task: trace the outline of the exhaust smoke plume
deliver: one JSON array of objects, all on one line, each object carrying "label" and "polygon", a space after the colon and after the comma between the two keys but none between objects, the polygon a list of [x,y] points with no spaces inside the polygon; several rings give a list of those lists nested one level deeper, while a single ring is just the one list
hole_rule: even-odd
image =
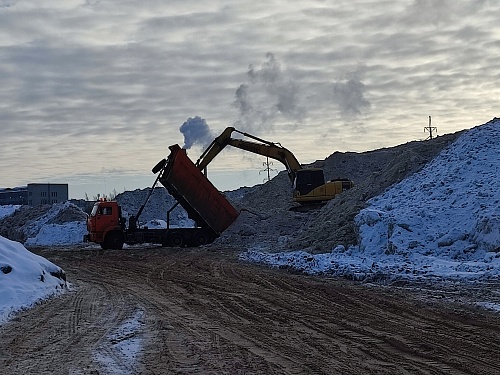
[{"label": "exhaust smoke plume", "polygon": [[[235,100],[232,104],[238,109],[238,118],[232,126],[240,130],[262,135],[273,131],[274,125],[277,119],[284,118],[290,122],[288,129],[292,130],[304,119],[305,111],[300,102],[301,97],[299,87],[292,78],[290,73],[282,68],[279,62],[271,52],[266,54],[267,61],[262,64],[259,69],[250,64],[247,74],[248,82],[240,84],[235,93]],[[370,102],[365,98],[366,88],[362,81],[365,68],[360,65],[343,74],[333,85],[333,101],[338,107],[343,118],[351,118],[361,114],[364,109],[370,108]],[[212,142],[216,135],[212,132],[204,119],[197,116],[187,119],[180,128],[180,132],[184,135],[184,144],[183,148],[188,149],[195,145],[206,147]]]},{"label": "exhaust smoke plume", "polygon": [[280,64],[272,53],[266,53],[267,60],[259,69],[250,64],[248,74],[249,83],[241,84],[236,91],[235,95],[236,99],[233,104],[239,111],[239,118],[234,124],[236,128],[248,131],[253,131],[257,130],[261,132],[272,130],[275,121],[279,116],[283,116],[295,124],[301,121],[304,115],[304,110],[299,103],[299,87],[292,79],[288,71],[282,69]]},{"label": "exhaust smoke plume", "polygon": [[361,82],[364,72],[364,68],[361,66],[358,67],[340,77],[340,79],[335,83],[333,88],[334,100],[338,104],[342,117],[351,117],[360,115],[362,110],[370,107],[370,102],[365,98],[366,86]]},{"label": "exhaust smoke plume", "polygon": [[196,117],[186,119],[188,120],[182,124],[179,130],[184,136],[184,149],[190,149],[194,145],[199,145],[205,147],[211,143],[214,137],[206,121],[198,116],[194,116]]}]

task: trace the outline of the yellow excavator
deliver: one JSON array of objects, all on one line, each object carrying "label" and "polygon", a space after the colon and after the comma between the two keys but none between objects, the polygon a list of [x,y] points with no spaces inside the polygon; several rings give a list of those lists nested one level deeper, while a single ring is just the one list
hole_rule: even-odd
[{"label": "yellow excavator", "polygon": [[[347,179],[343,179],[325,182],[324,173],[322,169],[316,168],[303,168],[292,152],[285,148],[279,143],[270,142],[247,133],[239,131],[233,127],[228,127],[217,137],[211,143],[196,162],[196,166],[201,170],[205,170],[209,163],[228,145],[277,160],[284,164],[287,170],[293,189],[293,198],[295,202],[302,204],[316,204],[333,199],[338,194],[353,187],[353,182]],[[232,133],[238,133],[255,141],[250,141],[238,138],[232,138]]]}]

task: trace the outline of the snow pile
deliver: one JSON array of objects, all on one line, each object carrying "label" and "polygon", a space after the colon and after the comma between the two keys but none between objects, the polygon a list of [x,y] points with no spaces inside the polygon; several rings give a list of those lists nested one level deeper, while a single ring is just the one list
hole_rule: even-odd
[{"label": "snow pile", "polygon": [[25,228],[25,232],[28,236],[28,238],[34,237],[39,233],[43,226],[47,225],[56,220],[57,217],[66,209],[73,205],[69,202],[58,204],[53,204],[47,212],[36,220],[34,220],[27,224]]},{"label": "snow pile", "polygon": [[47,224],[41,225],[37,234],[33,237],[28,238],[23,245],[30,247],[39,246],[50,246],[73,245],[78,244],[83,242],[83,238],[88,232],[85,222],[80,221],[78,222],[70,222],[63,224]]},{"label": "snow pile", "polygon": [[[10,209],[11,214],[0,217],[0,234],[4,237],[24,244],[28,246],[74,244],[81,242],[86,231],[85,223],[86,219],[86,215],[80,208],[69,202],[48,205],[40,205],[35,207],[23,206],[18,206],[16,210]],[[0,206],[0,212],[9,212],[10,206]]]},{"label": "snow pile", "polygon": [[422,169],[380,195],[368,201],[369,206],[357,215],[355,221],[359,234],[359,246],[352,246],[347,249],[339,245],[329,254],[312,255],[302,252],[267,254],[255,249],[242,254],[242,259],[262,262],[276,266],[290,268],[309,273],[324,273],[347,276],[358,279],[389,278],[414,278],[425,277],[481,279],[497,278],[500,272],[500,181],[498,177],[500,170],[500,119],[494,119],[488,123],[465,132],[460,138]]},{"label": "snow pile", "polygon": [[12,215],[18,208],[19,210],[20,205],[1,205],[0,208],[0,219]]},{"label": "snow pile", "polygon": [[29,307],[38,301],[46,298],[57,293],[63,292],[67,288],[65,274],[62,269],[44,258],[30,252],[23,246],[19,243],[0,237],[0,323],[6,321],[12,313],[21,309]]},{"label": "snow pile", "polygon": [[[83,242],[83,236],[87,233],[86,224],[84,220],[84,216],[76,217],[73,212],[75,209],[82,214],[81,210],[69,202],[52,205],[48,212],[36,220],[31,221],[25,228],[25,232],[28,238],[24,243],[27,246],[41,246],[77,244]],[[67,220],[78,219],[75,221],[67,221]]]}]

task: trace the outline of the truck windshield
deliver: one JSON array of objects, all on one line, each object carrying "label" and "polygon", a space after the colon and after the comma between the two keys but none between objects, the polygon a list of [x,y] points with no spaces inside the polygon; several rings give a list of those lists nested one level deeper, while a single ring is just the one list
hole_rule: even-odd
[{"label": "truck windshield", "polygon": [[92,218],[94,216],[96,216],[98,209],[99,206],[98,205],[94,205],[92,211],[91,210],[91,214]]}]

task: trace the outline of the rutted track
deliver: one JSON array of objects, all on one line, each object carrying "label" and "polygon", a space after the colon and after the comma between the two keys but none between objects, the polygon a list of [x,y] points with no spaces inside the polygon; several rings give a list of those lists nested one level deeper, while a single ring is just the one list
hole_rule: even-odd
[{"label": "rutted track", "polygon": [[130,373],[157,374],[393,374],[487,374],[500,373],[497,357],[500,350],[500,316],[485,311],[468,309],[453,305],[423,303],[398,291],[369,288],[344,281],[307,277],[238,262],[231,253],[200,250],[186,250],[153,248],[102,252],[75,249],[61,250],[40,250],[41,254],[65,269],[69,280],[76,286],[74,291],[22,313],[13,321],[0,328],[0,373],[21,374],[78,374],[105,373],[92,355],[104,344],[107,335],[139,307],[144,311],[144,354],[136,364],[118,363],[118,367]]}]

